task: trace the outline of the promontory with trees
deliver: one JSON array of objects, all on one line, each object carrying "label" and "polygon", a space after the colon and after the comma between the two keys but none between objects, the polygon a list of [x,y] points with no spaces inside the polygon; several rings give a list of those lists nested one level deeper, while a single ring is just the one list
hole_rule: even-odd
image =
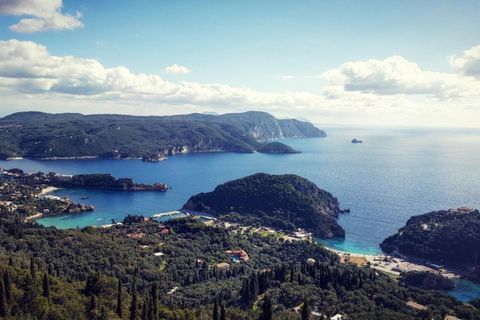
[{"label": "promontory with trees", "polygon": [[260,219],[264,224],[290,230],[298,228],[308,229],[318,236],[324,238],[340,237],[344,236],[345,232],[335,219],[342,210],[337,199],[332,194],[319,188],[312,182],[296,175],[274,175],[259,173],[243,178],[227,182],[216,187],[214,191],[192,196],[183,208],[217,215],[244,216]]},{"label": "promontory with trees", "polygon": [[158,161],[176,153],[197,152],[216,152],[220,151],[250,153],[257,151],[269,153],[296,153],[297,151],[279,142],[271,145],[262,141],[286,138],[313,137],[325,137],[326,133],[309,123],[291,119],[278,119],[267,113],[250,111],[250,112],[219,115],[195,114],[171,116],[88,115],[70,113],[56,114],[37,112],[23,112],[15,113],[0,119],[0,159],[23,157],[37,159],[60,159],[93,158],[124,159],[141,158],[145,161]]},{"label": "promontory with trees", "polygon": [[407,256],[425,259],[452,266],[470,270],[480,278],[480,211],[469,208],[463,207],[456,209],[436,211],[412,217],[408,220],[405,226],[400,229],[396,234],[385,239],[380,246],[387,253],[396,252]]}]

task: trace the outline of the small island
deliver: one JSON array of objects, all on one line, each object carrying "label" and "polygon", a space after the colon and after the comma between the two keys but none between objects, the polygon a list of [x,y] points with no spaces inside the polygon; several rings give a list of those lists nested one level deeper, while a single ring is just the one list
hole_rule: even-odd
[{"label": "small island", "polygon": [[244,178],[231,181],[217,186],[214,191],[207,193],[201,193],[191,197],[183,207],[185,209],[212,214],[217,216],[228,215],[237,219],[247,219],[252,218],[261,220],[263,224],[288,230],[294,230],[299,227],[312,232],[317,237],[324,238],[343,237],[345,233],[344,229],[338,224],[335,218],[342,212],[338,200],[331,194],[319,188],[309,180],[296,175],[273,175],[262,173],[258,173]]}]

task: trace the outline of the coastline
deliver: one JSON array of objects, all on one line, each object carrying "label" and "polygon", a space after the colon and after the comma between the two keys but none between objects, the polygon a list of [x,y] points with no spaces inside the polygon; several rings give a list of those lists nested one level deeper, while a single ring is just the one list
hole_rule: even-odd
[{"label": "coastline", "polygon": [[422,262],[410,260],[404,258],[400,258],[385,254],[357,254],[334,249],[324,246],[324,248],[337,254],[340,258],[342,263],[348,262],[363,266],[368,266],[375,269],[398,277],[402,272],[419,271],[435,273],[442,275],[450,279],[455,278],[463,278],[466,276],[462,271],[444,268],[436,269],[428,266],[427,264],[433,265],[427,261]]}]

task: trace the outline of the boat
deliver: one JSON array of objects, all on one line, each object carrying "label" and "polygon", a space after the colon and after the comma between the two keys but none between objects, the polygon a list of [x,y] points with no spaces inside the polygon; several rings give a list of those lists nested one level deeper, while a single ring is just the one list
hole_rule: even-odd
[{"label": "boat", "polygon": [[362,143],[362,140],[358,140],[354,138],[351,142],[352,143]]},{"label": "boat", "polygon": [[89,197],[88,196],[84,196],[79,199],[84,200],[89,199]]}]

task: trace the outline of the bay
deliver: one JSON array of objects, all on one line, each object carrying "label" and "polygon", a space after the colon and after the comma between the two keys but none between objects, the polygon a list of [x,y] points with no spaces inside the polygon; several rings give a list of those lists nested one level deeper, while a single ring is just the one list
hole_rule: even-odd
[{"label": "bay", "polygon": [[[78,214],[39,219],[40,224],[62,228],[72,228],[110,223],[111,219],[119,221],[129,214],[140,214],[148,216],[161,212],[179,209],[195,193],[212,191],[218,184],[258,172],[277,174],[297,174],[306,178],[338,197],[342,207],[351,209],[351,213],[341,215],[337,221],[347,230],[345,239],[322,240],[324,244],[335,249],[362,254],[380,253],[379,243],[386,237],[394,233],[412,216],[436,210],[455,208],[462,206],[480,208],[480,198],[478,194],[480,187],[480,129],[422,128],[364,128],[360,127],[344,128],[321,126],[328,134],[328,138],[292,139],[281,140],[303,153],[287,155],[216,153],[190,154],[172,156],[166,161],[155,163],[144,163],[138,160],[71,160],[37,161],[28,160],[0,161],[0,167],[7,168],[18,167],[27,172],[56,172],[66,174],[95,173],[110,173],[117,178],[130,177],[139,183],[164,182],[173,189],[164,193],[148,192],[122,192],[79,190],[59,190],[53,194],[70,197],[73,201],[96,205],[96,211]],[[364,141],[360,144],[350,143],[353,138]],[[88,200],[79,200],[88,195]]]}]

